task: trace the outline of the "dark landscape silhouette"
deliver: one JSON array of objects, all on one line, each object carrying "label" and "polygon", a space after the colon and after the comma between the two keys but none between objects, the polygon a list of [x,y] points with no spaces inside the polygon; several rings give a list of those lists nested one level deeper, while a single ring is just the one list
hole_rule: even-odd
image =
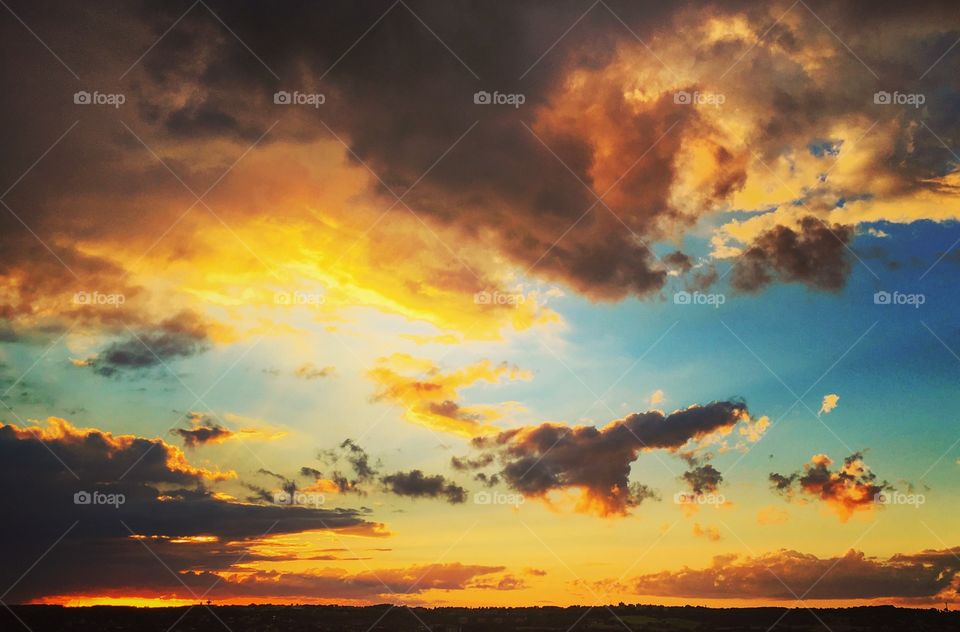
[{"label": "dark landscape silhouette", "polygon": [[960,630],[960,612],[935,609],[917,609],[877,606],[842,608],[786,608],[778,607],[734,608],[676,607],[641,605],[499,608],[432,608],[393,606],[387,604],[362,607],[334,606],[211,606],[199,605],[165,608],[144,608],[105,606],[71,608],[39,605],[13,606],[0,614],[0,629],[11,630],[22,624],[34,632],[88,631],[189,632],[224,630],[231,632],[299,632],[303,631],[370,632],[476,632],[487,631],[508,632],[628,630],[637,631],[673,631],[694,630],[707,632],[759,630],[799,631],[814,630],[845,631],[909,631],[914,632]]}]

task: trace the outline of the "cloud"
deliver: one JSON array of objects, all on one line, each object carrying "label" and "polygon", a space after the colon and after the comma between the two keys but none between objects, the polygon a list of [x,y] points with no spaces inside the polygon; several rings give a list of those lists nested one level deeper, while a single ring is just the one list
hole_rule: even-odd
[{"label": "cloud", "polygon": [[180,436],[183,440],[186,447],[194,448],[200,445],[221,443],[235,436],[234,432],[219,424],[214,420],[200,413],[193,412],[188,415],[189,428],[174,428],[170,433]]},{"label": "cloud", "polygon": [[622,419],[612,421],[601,428],[547,423],[504,431],[498,434],[474,439],[472,445],[483,453],[496,455],[502,468],[498,475],[512,488],[528,496],[544,498],[549,492],[573,489],[581,491],[578,510],[603,515],[624,515],[645,500],[656,496],[652,489],[641,483],[629,481],[631,465],[642,452],[658,449],[676,451],[688,444],[719,432],[730,432],[739,423],[750,423],[750,416],[744,403],[721,401],[702,406],[692,406],[666,415],[659,411],[632,414]]},{"label": "cloud", "polygon": [[788,498],[792,497],[796,489],[807,497],[821,500],[835,510],[841,521],[846,522],[856,511],[870,511],[876,506],[878,495],[885,490],[892,489],[886,481],[878,481],[876,476],[864,462],[862,453],[856,452],[845,458],[843,464],[836,470],[829,469],[833,462],[829,457],[823,454],[814,455],[809,463],[805,464],[802,472],[796,472],[786,476],[776,473],[770,473],[769,478],[772,489]]},{"label": "cloud", "polygon": [[451,458],[451,465],[455,470],[462,471],[466,471],[484,468],[493,463],[495,459],[495,455],[490,453],[480,455],[476,458],[458,457],[455,456]]},{"label": "cloud", "polygon": [[[33,30],[61,42],[80,29],[93,40],[130,32],[108,61],[91,51],[74,51],[71,65],[86,68],[83,82],[102,86],[122,75],[147,47],[151,52],[130,70],[124,119],[149,150],[108,117],[86,117],[20,182],[19,177],[78,110],[69,100],[44,98],[62,91],[62,76],[49,71],[49,55],[24,45],[11,53],[11,64],[36,81],[9,91],[2,117],[25,123],[7,135],[1,170],[16,185],[5,199],[16,215],[0,215],[2,317],[18,335],[73,323],[113,334],[154,324],[185,307],[227,308],[242,328],[244,307],[272,304],[276,281],[326,289],[323,317],[360,305],[432,323],[444,335],[496,338],[502,328],[526,329],[558,318],[537,299],[519,305],[477,304],[474,292],[509,289],[518,269],[596,300],[657,296],[671,275],[688,268],[679,253],[657,258],[645,244],[678,241],[719,217],[721,253],[751,252],[735,279],[749,292],[775,281],[799,282],[820,290],[841,287],[850,267],[801,223],[807,215],[844,228],[868,222],[944,221],[960,217],[955,160],[938,139],[956,137],[958,79],[950,62],[936,63],[956,38],[950,9],[941,2],[923,2],[908,14],[889,7],[870,7],[870,30],[862,28],[863,4],[816,7],[817,17],[780,1],[773,5],[672,3],[616,6],[618,19],[565,2],[546,13],[535,1],[477,14],[469,2],[415,8],[442,41],[456,41],[456,57],[402,4],[334,2],[319,16],[310,3],[294,2],[273,13],[241,2],[215,6],[218,16],[271,66],[250,68],[250,55],[222,45],[223,26],[206,13],[136,2],[113,12],[89,5],[31,16]],[[878,86],[863,64],[883,75],[885,88],[928,92],[923,109],[877,105],[872,98]],[[278,105],[271,98],[279,85],[325,92],[322,125],[313,109]],[[479,87],[474,72],[486,86],[525,94],[523,109],[476,105],[472,97]],[[127,296],[123,310],[71,304],[72,294],[95,289]],[[675,102],[679,92],[709,95],[722,75],[725,104],[713,108]],[[216,216],[182,211],[210,184]],[[518,60],[537,60],[574,21],[561,46],[539,60],[520,83]],[[22,24],[3,25],[3,39],[20,42]],[[178,24],[156,47],[155,24]],[[370,25],[376,25],[362,47],[351,46]],[[505,42],[492,51],[490,33],[505,34]],[[408,193],[399,205],[386,188]],[[793,232],[796,245],[778,244]],[[32,231],[50,250],[39,250]],[[261,319],[287,320],[274,312]],[[249,252],[269,253],[259,262]],[[383,225],[371,226],[388,209]]]},{"label": "cloud", "polygon": [[651,406],[655,406],[662,403],[665,398],[665,392],[661,389],[657,389],[649,396],[648,402]]},{"label": "cloud", "polygon": [[296,368],[294,373],[297,377],[308,380],[326,377],[333,375],[336,367],[330,366],[319,368],[313,364],[308,362]]},{"label": "cloud", "polygon": [[379,358],[376,367],[368,373],[377,386],[375,399],[393,402],[405,408],[404,418],[409,421],[435,429],[472,437],[496,429],[491,423],[500,419],[503,413],[503,406],[461,405],[458,401],[461,390],[481,382],[495,384],[505,380],[527,380],[531,378],[531,373],[504,363],[496,365],[488,360],[483,360],[460,369],[445,373],[431,361],[399,353],[388,357]]},{"label": "cloud", "polygon": [[696,598],[784,600],[793,601],[799,596],[809,599],[895,599],[904,604],[931,604],[955,597],[960,562],[956,556],[958,548],[938,550],[927,550],[914,554],[897,554],[885,559],[868,557],[863,553],[852,549],[842,556],[826,558],[785,549],[756,556],[721,555],[714,557],[711,565],[704,568],[690,568],[646,574],[624,583],[624,587],[639,595]]},{"label": "cloud", "polygon": [[694,523],[692,530],[693,536],[705,538],[713,542],[720,541],[722,537],[718,527],[714,526],[702,526],[698,523]]},{"label": "cloud", "polygon": [[710,463],[701,465],[694,465],[690,470],[685,472],[682,476],[683,480],[689,484],[691,490],[695,495],[699,495],[716,492],[724,477]]},{"label": "cloud", "polygon": [[[180,578],[197,588],[190,573],[212,573],[231,568],[243,554],[249,563],[260,558],[255,548],[264,538],[329,529],[371,536],[382,535],[378,524],[366,521],[360,511],[239,503],[209,489],[211,484],[233,478],[235,474],[191,465],[179,448],[157,439],[115,434],[92,428],[77,428],[64,419],[50,418],[45,427],[0,426],[0,477],[9,483],[0,487],[0,501],[6,507],[17,507],[17,519],[0,523],[0,552],[5,560],[0,577],[6,587],[16,585],[5,600],[16,603],[56,594],[128,594],[142,591],[156,595],[182,593],[180,583],[142,546],[145,542]],[[114,505],[75,503],[78,492],[123,495],[124,502]],[[15,582],[49,548],[44,562]]]},{"label": "cloud", "polygon": [[[264,428],[249,427],[236,430],[228,428],[209,416],[198,412],[192,412],[187,415],[188,428],[173,428],[171,433],[182,438],[185,446],[189,448],[195,448],[201,445],[222,443],[229,440],[274,440],[286,436],[285,432]],[[252,421],[236,415],[228,414],[228,419],[240,421]]]},{"label": "cloud", "polygon": [[735,263],[730,284],[737,290],[745,292],[756,292],[775,280],[783,282],[799,282],[816,289],[837,291],[842,288],[851,268],[848,246],[853,236],[852,226],[828,225],[811,215],[801,219],[797,229],[779,225],[760,234]]},{"label": "cloud", "polygon": [[[367,601],[400,601],[404,598],[433,590],[451,591],[471,588],[490,589],[512,589],[499,587],[499,582],[491,583],[488,577],[505,571],[503,566],[477,565],[454,562],[360,571],[352,573],[337,569],[325,569],[313,572],[281,573],[270,571],[259,571],[237,575],[221,582],[211,593],[214,597],[227,596],[262,597],[281,596],[314,599],[320,594],[322,598],[357,599]],[[206,579],[208,587],[217,577],[195,577],[200,586]]]},{"label": "cloud", "polygon": [[824,396],[818,415],[827,414],[831,412],[837,405],[840,398],[835,394],[828,394]]},{"label": "cloud", "polygon": [[[355,571],[338,568],[325,567],[314,570],[285,572],[238,566],[212,570],[190,569],[180,573],[180,582],[167,574],[168,581],[155,581],[151,584],[144,583],[135,588],[138,595],[156,596],[159,588],[164,589],[162,597],[196,600],[202,595],[206,599],[244,601],[256,600],[271,601],[293,600],[297,603],[347,603],[361,605],[389,602],[394,603],[415,603],[414,599],[430,591],[495,590],[513,590],[525,587],[509,574],[502,574],[506,567],[452,562]],[[243,560],[270,562],[275,566],[278,562],[293,561],[282,556],[248,557]],[[151,540],[150,546],[169,556],[174,546]],[[333,560],[347,561],[351,559],[320,555],[295,559],[320,561]],[[98,594],[130,597],[130,587],[127,592],[105,589]],[[167,573],[162,566],[158,566],[163,574]],[[61,599],[70,595],[61,593]],[[57,597],[49,600],[57,603]],[[238,554],[234,550],[234,561]]]},{"label": "cloud", "polygon": [[331,486],[339,493],[353,493],[367,496],[375,482],[379,484],[380,490],[398,496],[412,498],[440,498],[451,504],[460,504],[465,501],[467,492],[464,488],[440,475],[428,475],[418,469],[407,471],[399,471],[389,474],[381,474],[379,470],[382,466],[379,461],[373,463],[368,453],[351,439],[346,439],[337,448],[321,451],[318,456],[321,461],[329,465],[335,465],[345,459],[352,471],[352,475],[335,470],[326,479],[323,472],[311,467],[301,467],[300,474],[314,479],[316,484],[323,486]]},{"label": "cloud", "polygon": [[447,480],[441,475],[425,476],[421,470],[415,469],[408,472],[398,472],[381,477],[382,484],[392,493],[401,496],[416,498],[424,497],[433,498],[444,497],[450,504],[462,504],[466,499],[466,489]]},{"label": "cloud", "polygon": [[[329,477],[340,493],[356,493],[364,496],[368,493],[364,486],[373,481],[379,473],[380,461],[372,462],[368,453],[353,440],[348,438],[341,442],[337,448],[322,450],[318,453],[318,459],[322,462],[329,465],[335,465],[344,460],[351,469],[353,477],[343,473],[339,470],[334,470]],[[311,467],[303,467],[300,471],[301,475],[312,476],[317,480],[322,480],[323,473]]]},{"label": "cloud", "polygon": [[208,349],[210,344],[207,326],[195,313],[183,312],[160,323],[156,329],[132,333],[125,339],[111,343],[94,358],[87,361],[85,366],[91,366],[97,374],[110,377],[124,371],[140,371],[160,366],[166,366],[169,362],[194,356]]}]

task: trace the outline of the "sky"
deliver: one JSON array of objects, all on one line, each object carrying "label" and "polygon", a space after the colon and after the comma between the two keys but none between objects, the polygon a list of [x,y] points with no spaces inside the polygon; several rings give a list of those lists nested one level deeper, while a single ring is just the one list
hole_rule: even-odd
[{"label": "sky", "polygon": [[9,2],[0,11],[3,68],[0,239],[0,538],[0,602],[67,604],[308,603],[499,606],[627,603],[824,606],[875,604],[928,607],[955,602],[960,585],[960,427],[954,410],[960,361],[957,280],[960,269],[960,15],[948,2],[550,2],[189,2]]}]

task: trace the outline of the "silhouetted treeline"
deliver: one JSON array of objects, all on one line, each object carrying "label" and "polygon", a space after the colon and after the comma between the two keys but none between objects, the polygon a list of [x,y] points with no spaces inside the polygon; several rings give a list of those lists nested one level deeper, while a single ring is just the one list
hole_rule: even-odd
[{"label": "silhouetted treeline", "polygon": [[519,632],[623,630],[661,632],[680,631],[725,632],[775,629],[781,632],[815,630],[926,632],[960,630],[960,613],[928,609],[912,609],[883,606],[809,610],[801,608],[733,608],[673,607],[641,605],[503,608],[412,608],[386,605],[363,607],[329,606],[208,606],[199,604],[193,607],[145,608],[99,606],[79,608],[52,606],[12,606],[10,610],[0,610],[0,630],[28,630],[32,632],[204,632],[212,630],[238,632]]}]

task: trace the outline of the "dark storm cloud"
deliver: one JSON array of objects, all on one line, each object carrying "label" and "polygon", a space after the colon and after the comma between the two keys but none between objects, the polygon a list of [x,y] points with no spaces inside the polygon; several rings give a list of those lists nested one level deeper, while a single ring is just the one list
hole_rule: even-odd
[{"label": "dark storm cloud", "polygon": [[786,549],[753,557],[729,555],[715,557],[711,566],[700,569],[687,568],[643,575],[623,584],[637,594],[694,598],[777,599],[793,601],[801,594],[806,599],[854,599],[897,598],[918,604],[942,604],[939,593],[949,593],[960,569],[959,547],[950,549],[927,550],[914,554],[897,554],[886,559],[870,557],[852,549],[842,556],[825,558]]},{"label": "dark storm cloud", "polygon": [[[560,129],[537,132],[549,149],[521,124],[521,112],[508,108],[475,106],[472,95],[482,89],[524,93],[526,111],[543,104],[568,64],[595,65],[609,58],[618,41],[627,35],[608,13],[589,15],[566,37],[565,48],[543,58],[523,79],[519,78],[585,9],[577,2],[555,3],[548,12],[535,3],[496,6],[468,1],[447,5],[413,2],[391,8],[391,2],[329,2],[321,9],[309,3],[289,3],[265,13],[250,5],[231,3],[210,5],[253,51],[259,51],[269,69],[257,64],[243,47],[211,46],[223,32],[205,11],[190,12],[171,35],[160,41],[134,73],[143,79],[141,116],[169,133],[188,138],[231,137],[247,139],[268,126],[280,112],[271,99],[277,89],[325,92],[327,99],[320,116],[351,144],[351,150],[395,190],[407,189],[479,118],[484,132],[469,135],[406,199],[412,208],[438,222],[463,228],[466,233],[486,232],[512,258],[597,297],[616,298],[631,292],[646,294],[661,288],[666,275],[650,252],[622,228],[625,221],[635,233],[647,234],[658,211],[652,207],[666,187],[656,177],[672,173],[669,150],[679,141],[665,138],[663,148],[624,177],[623,189],[658,191],[633,207],[619,205],[617,216],[598,206],[562,244],[549,248],[596,199],[576,178],[588,183],[595,150],[587,139]],[[628,133],[638,157],[671,125],[662,118],[673,109],[665,98],[656,116],[641,115],[628,122]],[[300,140],[330,137],[323,125],[289,109],[281,113],[293,120],[277,135]],[[144,25],[155,28],[181,16],[180,8],[148,2],[140,13]],[[171,110],[159,106],[175,86],[195,85],[195,97]],[[668,9],[620,7],[627,20],[664,14]],[[610,89],[604,107],[622,116],[626,110],[622,95]],[[456,57],[424,26],[425,22],[443,41],[455,40]],[[359,36],[375,24],[361,46],[352,46]]]},{"label": "dark storm cloud", "polygon": [[613,421],[601,428],[586,426],[569,427],[550,423],[505,431],[497,435],[473,439],[473,446],[489,454],[495,454],[503,466],[499,476],[512,488],[530,496],[542,496],[551,491],[567,488],[581,488],[585,496],[584,509],[606,514],[624,514],[644,500],[656,496],[651,489],[642,484],[629,482],[631,464],[643,451],[658,449],[675,450],[694,440],[721,429],[728,429],[749,416],[746,405],[739,402],[723,401],[701,406],[694,406],[666,415],[659,411],[632,414],[622,419]]},{"label": "dark storm cloud", "polygon": [[205,323],[196,315],[190,312],[182,312],[177,315],[161,322],[156,329],[132,333],[124,339],[110,344],[89,363],[97,373],[109,377],[123,371],[138,371],[164,365],[172,361],[191,357],[208,349],[210,344]]},{"label": "dark storm cloud", "polygon": [[835,224],[831,227],[812,215],[801,219],[798,230],[783,226],[777,226],[760,234],[735,263],[730,284],[737,290],[745,292],[755,292],[776,280],[783,282],[799,282],[816,289],[837,291],[843,287],[851,267],[848,245],[853,237],[854,227]]},{"label": "dark storm cloud", "polygon": [[466,498],[466,490],[462,487],[451,482],[441,475],[427,476],[419,468],[405,472],[398,472],[383,476],[380,481],[390,492],[397,495],[416,498],[421,497],[437,498],[442,497],[452,504],[459,504],[464,502]]},{"label": "dark storm cloud", "polygon": [[[478,118],[484,132],[470,137],[439,164],[408,198],[417,212],[490,238],[509,256],[596,298],[617,298],[629,293],[645,295],[660,289],[666,278],[664,267],[633,237],[658,238],[657,220],[694,221],[670,203],[670,185],[677,175],[674,160],[683,138],[700,124],[693,110],[673,107],[671,94],[641,112],[625,99],[620,85],[595,90],[591,107],[619,123],[625,169],[675,123],[677,127],[617,185],[622,197],[597,206],[573,232],[549,248],[596,200],[576,178],[597,188],[596,172],[603,167],[597,141],[575,126],[533,125],[539,139],[518,123],[549,102],[572,70],[602,71],[618,46],[632,37],[607,10],[589,11],[569,33],[564,31],[590,6],[572,2],[552,3],[549,13],[535,3],[513,3],[509,8],[466,2],[443,5],[415,2],[393,9],[385,3],[328,3],[320,13],[294,2],[266,17],[239,3],[217,8],[222,17],[250,37],[249,43],[286,82],[325,89],[329,97],[322,114],[347,139],[353,151],[394,189],[405,190]],[[857,93],[868,71],[854,58],[843,55],[834,71],[858,81],[836,81],[835,94],[824,95],[820,86],[796,65],[779,81],[782,61],[764,47],[724,41],[704,46],[701,54],[743,60],[741,71],[769,88],[759,97],[770,103],[760,138],[750,139],[765,158],[779,155],[787,138],[803,147],[820,136],[825,118],[863,112],[872,93]],[[159,86],[183,82],[208,85],[206,107],[232,112],[231,96],[242,87],[257,87],[265,100],[279,84],[269,71],[251,64],[244,50],[209,50],[203,16],[188,16],[183,39],[162,43],[146,63]],[[928,41],[898,37],[887,45],[900,48],[895,55],[864,38],[852,12],[823,3],[811,3],[845,42],[853,42],[871,67],[878,67],[888,82],[917,77],[939,57],[952,40],[950,30]],[[819,289],[836,289],[850,269],[830,259],[814,259],[807,270],[798,270],[785,252],[752,262],[741,276],[742,289],[755,290],[773,280],[801,281]],[[711,17],[743,15],[783,51],[799,55],[808,29],[822,29],[821,24],[768,24],[768,8],[735,3],[711,8]],[[920,142],[927,165],[911,158],[904,188],[917,187],[950,159],[933,138],[910,135],[905,121],[903,148],[889,158],[891,171]],[[613,2],[609,9],[643,37],[698,4],[684,3],[652,7]],[[728,146],[712,148],[718,171],[709,198],[719,202],[744,184],[746,175]],[[525,93],[524,110],[473,107],[472,96],[478,88]],[[948,13],[932,1],[907,18],[930,28]],[[206,65],[179,74],[167,60],[185,59],[191,50],[207,52]],[[418,15],[443,39],[454,38],[453,55],[432,37],[425,37]],[[337,61],[365,28],[376,22],[364,44]],[[935,115],[950,129],[953,110],[940,101]],[[878,25],[896,9],[870,7],[871,19]],[[565,41],[519,79],[561,33]],[[197,121],[199,135],[224,127],[219,118],[205,125]],[[165,18],[177,18],[177,10],[168,7]],[[145,14],[152,24],[158,14]]]},{"label": "dark storm cloud", "polygon": [[[46,428],[20,428],[10,425],[0,426],[0,476],[6,482],[0,489],[0,503],[17,510],[0,523],[0,547],[4,561],[0,581],[9,587],[69,529],[69,533],[16,586],[4,600],[18,602],[44,595],[130,590],[181,591],[181,585],[142,545],[149,545],[174,572],[182,574],[191,569],[228,569],[252,544],[266,534],[281,534],[323,529],[349,529],[375,535],[376,525],[365,521],[357,511],[238,503],[217,498],[208,488],[209,482],[234,475],[191,466],[179,449],[160,440],[76,428],[61,420],[53,420]],[[121,504],[75,504],[78,492],[124,495]],[[208,538],[184,544],[183,539],[197,536]]]},{"label": "dark storm cloud", "polygon": [[[764,41],[739,38],[695,42],[698,62],[740,60],[727,79],[732,90],[748,88],[763,118],[755,135],[742,140],[767,162],[828,135],[835,118],[858,116],[899,125],[896,145],[865,170],[863,182],[878,170],[896,193],[931,188],[955,160],[933,134],[917,131],[919,117],[943,139],[955,136],[960,99],[954,54],[941,60],[958,36],[952,7],[942,2],[912,2],[908,12],[892,4],[807,2],[829,31],[800,5],[791,9],[806,18],[773,22],[784,11],[760,3],[604,3],[524,1],[502,4],[465,0],[450,2],[287,2],[266,10],[256,3],[216,1],[193,6],[188,2],[64,3],[38,1],[11,6],[69,65],[65,69],[16,19],[0,24],[5,50],[3,120],[17,122],[3,129],[0,181],[15,186],[5,200],[20,218],[0,211],[0,276],[17,282],[3,311],[36,317],[46,300],[94,287],[134,295],[123,270],[107,256],[81,253],[79,243],[115,244],[131,235],[161,235],[194,199],[118,121],[118,115],[151,146],[178,143],[183,152],[158,151],[186,183],[199,191],[218,179],[237,155],[210,155],[210,146],[224,139],[248,144],[282,118],[263,144],[332,139],[328,126],[391,187],[401,192],[419,179],[476,120],[480,123],[404,199],[424,219],[453,227],[545,277],[562,281],[591,297],[608,299],[656,293],[666,281],[666,268],[641,244],[677,235],[743,184],[745,172],[730,142],[719,140],[709,151],[718,169],[705,184],[703,208],[675,208],[671,187],[683,170],[675,162],[685,143],[711,135],[695,108],[676,108],[669,92],[638,107],[616,82],[597,82],[587,101],[552,117],[575,73],[602,74],[622,49],[673,31],[680,37],[709,20],[745,19]],[[751,291],[782,277],[833,290],[849,270],[827,256],[801,270],[761,247],[740,276],[741,288]],[[931,92],[925,107],[914,113],[871,107],[870,98],[877,87]],[[836,48],[828,83],[793,58],[815,34]],[[127,94],[127,105],[113,114],[72,104],[74,90],[114,87]],[[323,109],[278,107],[271,97],[279,89],[325,93]],[[139,317],[131,299],[128,310],[62,310],[62,319],[131,322]],[[527,101],[520,109],[474,105],[477,90],[523,93]],[[20,177],[75,119],[82,122],[21,181]],[[601,192],[623,174],[601,205],[579,180]],[[183,153],[205,157],[194,162],[173,157]],[[178,247],[187,255],[197,246],[184,240]]]}]

